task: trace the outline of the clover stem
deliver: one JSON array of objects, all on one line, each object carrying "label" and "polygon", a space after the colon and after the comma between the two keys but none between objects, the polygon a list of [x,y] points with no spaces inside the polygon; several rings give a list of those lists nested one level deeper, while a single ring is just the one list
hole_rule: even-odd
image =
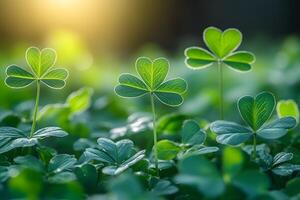
[{"label": "clover stem", "polygon": [[31,130],[30,137],[32,137],[35,131],[36,125],[36,121],[38,110],[39,103],[40,93],[40,82],[41,81],[37,80],[36,93],[36,97],[34,110],[33,119]]},{"label": "clover stem", "polygon": [[156,120],[155,107],[153,93],[150,93],[150,97],[152,110],[153,118],[153,132],[154,148],[153,146],[154,154],[155,165],[157,176],[159,176],[158,162],[157,149],[157,139],[156,124]]},{"label": "clover stem", "polygon": [[252,158],[255,162],[256,158],[256,133],[254,133],[253,136],[253,147]]},{"label": "clover stem", "polygon": [[223,70],[221,61],[218,61],[219,77],[219,98],[220,114],[220,119],[222,120],[224,118],[223,109],[224,94],[222,93],[224,93],[223,88]]}]

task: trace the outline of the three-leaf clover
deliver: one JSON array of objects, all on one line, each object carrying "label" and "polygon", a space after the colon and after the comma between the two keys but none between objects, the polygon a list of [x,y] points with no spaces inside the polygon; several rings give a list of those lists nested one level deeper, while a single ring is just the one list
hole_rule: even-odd
[{"label": "three-leaf clover", "polygon": [[7,68],[6,72],[7,76],[5,82],[9,87],[14,88],[22,88],[27,86],[36,81],[41,82],[48,86],[48,87],[56,89],[60,89],[64,87],[66,83],[65,81],[68,76],[68,71],[63,68],[54,68],[57,57],[56,51],[50,48],[45,48],[41,50],[35,47],[31,47],[27,49],[25,57],[28,65],[30,69],[29,70],[15,65],[11,65]]},{"label": "three-leaf clover", "polygon": [[165,81],[167,75],[170,67],[168,60],[164,58],[158,58],[153,61],[145,57],[141,57],[137,59],[135,66],[138,74],[139,74],[140,78],[133,75],[127,73],[123,74],[119,77],[119,85],[115,89],[117,94],[122,97],[138,97],[146,94],[150,94],[156,97],[160,101],[165,104],[171,106],[176,106],[181,105],[183,101],[182,94],[186,91],[187,85],[186,81],[181,78],[176,78]]},{"label": "three-leaf clover", "polygon": [[84,161],[87,162],[94,160],[94,161],[98,161],[105,166],[102,170],[103,173],[109,175],[115,175],[119,174],[127,169],[141,160],[145,157],[145,149],[138,152],[134,151],[134,145],[132,141],[127,139],[121,140],[116,143],[109,139],[103,138],[99,138],[97,141],[98,145],[94,148],[88,148],[84,151],[83,156]]},{"label": "three-leaf clover", "polygon": [[55,50],[47,48],[41,50],[35,47],[29,47],[26,52],[25,57],[30,70],[20,67],[16,65],[10,65],[6,70],[6,74],[7,76],[5,80],[6,85],[12,88],[23,88],[35,82],[36,82],[36,96],[35,105],[33,113],[33,121],[30,136],[34,136],[33,135],[35,131],[37,118],[38,108],[40,93],[40,84],[41,82],[50,88],[59,89],[63,88],[65,86],[68,75],[68,71],[63,68],[54,68],[57,56]]},{"label": "three-leaf clover", "polygon": [[188,67],[192,69],[202,69],[210,66],[214,64],[218,64],[220,76],[219,78],[220,86],[220,108],[221,120],[223,117],[223,79],[222,64],[224,64],[232,69],[244,72],[249,71],[252,67],[252,65],[255,61],[255,56],[251,53],[247,51],[235,51],[240,45],[242,41],[242,34],[239,30],[232,28],[226,29],[223,33],[220,29],[213,27],[209,27],[204,30],[203,39],[206,45],[210,51],[200,47],[191,47],[186,49],[185,52],[186,59],[185,62]]},{"label": "three-leaf clover", "polygon": [[271,116],[274,110],[275,106],[275,99],[272,93],[267,92],[263,92],[254,97],[250,96],[245,96],[239,99],[238,103],[238,107],[241,117],[248,126],[243,126],[233,122],[223,121],[217,121],[213,122],[210,126],[211,131],[215,132],[217,135],[216,141],[220,143],[234,146],[245,142],[251,137],[253,137],[253,154],[254,160],[256,157],[256,136],[264,139],[271,140],[277,139],[283,136],[287,133],[289,129],[293,128],[296,124],[296,120],[292,117],[285,117],[277,119],[268,123],[266,123]]},{"label": "three-leaf clover", "polygon": [[151,105],[152,109],[153,119],[153,129],[154,151],[154,157],[157,174],[158,174],[157,142],[156,124],[155,126],[156,118],[155,109],[154,98],[156,98],[161,102],[167,105],[172,106],[178,106],[183,103],[183,99],[182,94],[186,91],[187,87],[186,81],[181,78],[176,78],[165,81],[167,75],[169,70],[169,63],[167,59],[163,58],[158,58],[152,61],[152,60],[146,57],[141,57],[137,59],[135,66],[138,74],[139,74],[140,78],[130,74],[122,74],[119,78],[119,85],[115,86],[115,91],[119,96],[124,97],[137,97],[142,96],[146,94],[150,94]]}]

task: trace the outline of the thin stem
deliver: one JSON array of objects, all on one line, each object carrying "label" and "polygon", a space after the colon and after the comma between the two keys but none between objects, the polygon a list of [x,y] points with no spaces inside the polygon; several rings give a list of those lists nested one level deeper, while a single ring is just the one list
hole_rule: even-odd
[{"label": "thin stem", "polygon": [[38,110],[39,103],[40,93],[40,82],[38,79],[36,89],[36,97],[34,110],[33,119],[32,126],[31,130],[30,137],[32,137],[35,131],[36,125],[36,121]]},{"label": "thin stem", "polygon": [[256,158],[256,133],[254,133],[253,136],[253,147],[252,158],[255,162]]},{"label": "thin stem", "polygon": [[150,93],[150,97],[152,110],[153,118],[153,134],[154,148],[153,146],[154,154],[155,166],[157,174],[158,177],[159,175],[158,163],[157,148],[157,140],[156,123],[156,118],[155,109],[154,98],[152,93]]},{"label": "thin stem", "polygon": [[219,98],[220,114],[220,119],[222,120],[224,117],[223,106],[224,102],[224,98],[223,83],[223,69],[221,61],[218,61],[219,77]]}]

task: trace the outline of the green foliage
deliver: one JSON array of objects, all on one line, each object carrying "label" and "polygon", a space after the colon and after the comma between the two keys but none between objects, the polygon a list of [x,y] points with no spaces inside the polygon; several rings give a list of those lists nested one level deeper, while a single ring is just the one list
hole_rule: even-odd
[{"label": "green foliage", "polygon": [[201,155],[215,152],[219,150],[218,147],[206,147],[204,144],[206,137],[206,133],[202,130],[201,129],[197,122],[193,120],[186,120],[183,124],[181,132],[181,143],[177,143],[169,140],[162,140],[158,142],[157,146],[158,154],[158,158],[162,160],[171,160],[177,157],[180,159],[190,156],[195,155]]},{"label": "green foliage", "polygon": [[11,127],[0,127],[0,154],[11,150],[16,148],[23,147],[29,147],[38,144],[38,141],[49,137],[63,137],[69,135],[59,127],[48,127],[38,130],[31,136],[25,131],[23,131],[19,129]]},{"label": "green foliage", "polygon": [[282,100],[278,102],[277,105],[276,110],[277,108],[277,114],[279,118],[286,117],[291,116],[289,117],[294,117],[297,121],[298,124],[299,120],[299,109],[297,103],[293,100]]},{"label": "green foliage", "polygon": [[27,63],[30,68],[30,71],[21,67],[14,65],[9,66],[6,71],[7,77],[5,82],[9,87],[14,88],[22,88],[27,86],[36,81],[39,81],[51,88],[60,89],[64,87],[66,83],[65,81],[68,76],[68,71],[63,68],[54,68],[57,56],[55,50],[47,48],[41,50],[35,47],[31,47],[27,49],[25,56]]},{"label": "green foliage", "polygon": [[137,77],[130,74],[122,74],[119,78],[119,85],[115,87],[115,92],[122,97],[138,97],[147,94],[152,94],[159,100],[166,105],[175,106],[181,105],[183,101],[182,94],[187,90],[187,84],[184,79],[178,78],[172,79],[165,81],[167,75],[169,70],[169,63],[167,59],[163,58],[158,58],[152,61],[148,58],[144,57],[139,57],[136,62],[136,70],[141,78],[141,79]]},{"label": "green foliage", "polygon": [[252,53],[245,51],[235,51],[240,45],[242,41],[242,35],[240,31],[236,29],[231,28],[227,29],[223,32],[219,29],[214,27],[209,27],[204,30],[203,39],[210,52],[202,48],[198,47],[190,47],[185,50],[186,62],[185,60],[187,66],[193,69],[201,69],[213,65],[214,63],[221,62],[233,69],[239,71],[249,71],[255,61],[255,57]]},{"label": "green foliage", "polygon": [[220,196],[224,192],[225,186],[221,176],[218,172],[217,169],[212,163],[205,159],[197,156],[191,156],[180,161],[179,168],[180,174],[175,177],[175,181],[179,184],[191,185],[197,188],[204,196],[212,198]]},{"label": "green foliage", "polygon": [[292,117],[286,117],[278,119],[266,124],[266,122],[271,116],[273,112],[275,105],[275,100],[274,96],[270,93],[266,92],[262,92],[254,98],[250,96],[245,96],[241,98],[238,102],[238,106],[240,114],[248,126],[242,126],[233,122],[223,121],[216,121],[211,124],[210,129],[217,134],[217,138],[216,138],[219,143],[231,145],[238,145],[248,140],[251,136],[256,135],[264,139],[277,139],[285,135],[288,131],[290,129],[294,128],[296,124],[296,120]]},{"label": "green foliage", "polygon": [[99,138],[97,141],[98,145],[94,148],[88,148],[84,151],[83,155],[84,157],[84,161],[87,162],[94,160],[94,161],[98,161],[105,166],[102,170],[103,173],[109,175],[115,175],[119,174],[127,169],[141,160],[145,157],[144,150],[137,152],[134,149],[134,145],[132,141],[127,139],[121,140],[116,143],[109,139],[103,138]]}]

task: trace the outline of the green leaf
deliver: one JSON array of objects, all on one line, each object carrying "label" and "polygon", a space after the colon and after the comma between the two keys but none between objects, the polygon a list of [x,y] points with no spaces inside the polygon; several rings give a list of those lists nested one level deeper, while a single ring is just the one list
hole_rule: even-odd
[{"label": "green leaf", "polygon": [[165,160],[171,160],[175,158],[181,149],[180,146],[173,142],[168,140],[162,140],[158,142],[156,147],[157,149],[157,151],[158,159]]},{"label": "green leaf", "polygon": [[179,162],[179,174],[175,178],[175,183],[182,184],[194,186],[205,196],[209,198],[214,198],[219,196],[225,191],[225,186],[221,176],[213,163],[201,157],[197,156],[192,156],[184,159]]},{"label": "green leaf", "polygon": [[119,161],[123,161],[127,159],[132,153],[132,151],[134,147],[134,145],[132,141],[127,139],[123,139],[125,140],[121,140],[116,143],[117,149],[117,153],[118,159]]},{"label": "green leaf", "polygon": [[41,80],[45,84],[49,87],[55,89],[60,89],[64,87],[66,83],[65,80],[67,79],[68,75],[68,71],[66,69],[62,68],[56,68],[49,71],[43,76]]},{"label": "green leaf", "polygon": [[224,63],[230,67],[235,70],[242,71],[247,71],[251,70],[252,67],[251,66],[255,61],[255,57],[252,53],[244,51],[239,51],[231,54],[223,60]]},{"label": "green leaf", "polygon": [[125,85],[119,85],[115,87],[115,90],[116,94],[122,97],[128,98],[135,97],[139,97],[149,92],[145,90],[142,90],[132,87]]},{"label": "green leaf", "polygon": [[212,54],[208,51],[202,48],[196,47],[189,47],[191,48],[187,48],[185,51],[186,60],[185,61],[186,65],[192,69],[202,69],[211,66],[214,62],[218,61],[217,60],[213,54]]},{"label": "green leaf", "polygon": [[6,74],[7,78],[5,80],[6,85],[12,88],[22,88],[27,86],[31,84],[35,79],[33,75],[25,70],[17,66],[13,65],[10,65],[6,70]]},{"label": "green leaf", "polygon": [[40,50],[38,48],[34,47],[31,47],[27,49],[26,54],[26,59],[28,64],[31,68],[34,73],[37,77],[41,77],[52,67],[53,67],[56,61],[56,53],[54,49],[47,48]]},{"label": "green leaf", "polygon": [[153,91],[154,90],[162,83],[167,75],[169,68],[169,63],[167,59],[163,58],[158,58],[152,61],[148,58],[144,57],[141,57],[137,59],[136,64],[136,69],[138,73],[149,88],[149,89]]},{"label": "green leaf", "polygon": [[203,144],[206,138],[206,133],[200,129],[200,127],[196,121],[192,120],[186,120],[183,125],[182,133],[181,135],[182,139],[182,143],[185,144],[190,145]]},{"label": "green leaf", "polygon": [[14,157],[14,162],[20,165],[22,165],[22,167],[25,167],[36,170],[37,171],[41,171],[41,173],[44,169],[44,167],[41,161],[35,157],[31,155],[28,155],[24,156],[19,156],[15,158]]},{"label": "green leaf", "polygon": [[275,105],[275,100],[274,95],[268,92],[263,92],[254,97],[254,98],[250,96],[245,96],[239,99],[238,104],[238,108],[241,115],[244,121],[255,131],[259,129],[270,117],[274,109]]},{"label": "green leaf", "polygon": [[116,161],[118,160],[118,148],[116,144],[111,140],[106,138],[100,138],[97,140],[98,146],[99,144],[99,149],[100,149],[105,152]]},{"label": "green leaf", "polygon": [[288,181],[284,190],[284,192],[290,196],[291,197],[296,197],[295,199],[297,199],[297,196],[299,197],[300,180],[300,177],[297,177],[293,179]]},{"label": "green leaf", "polygon": [[260,129],[257,131],[257,135],[265,139],[277,139],[285,135],[288,131],[290,129],[294,128],[296,124],[296,120],[292,117],[285,117],[273,121],[270,123],[265,125]]},{"label": "green leaf", "polygon": [[191,156],[200,155],[208,154],[213,153],[219,151],[219,148],[217,147],[212,146],[208,147],[207,147],[203,145],[195,145],[183,152],[181,152],[178,154],[178,158],[181,159]]},{"label": "green leaf", "polygon": [[55,156],[50,160],[48,167],[48,172],[59,173],[69,169],[74,168],[75,164],[76,164],[77,160],[74,155],[63,154],[59,154]]},{"label": "green leaf", "polygon": [[232,122],[222,121],[214,121],[210,126],[211,131],[217,134],[217,139],[216,137],[217,142],[222,143],[220,144],[234,145],[232,146],[238,145],[248,140],[252,135],[253,134],[251,130],[246,127],[240,125]]},{"label": "green leaf", "polygon": [[0,166],[0,183],[5,182],[10,176],[9,171],[9,167],[5,166]]},{"label": "green leaf", "polygon": [[72,93],[67,97],[66,103],[69,107],[72,114],[77,114],[82,112],[86,110],[90,107],[91,103],[91,98],[93,94],[93,89],[88,87],[84,87]]},{"label": "green leaf", "polygon": [[170,195],[175,193],[179,190],[178,189],[176,186],[172,185],[172,183],[170,181],[166,180],[159,180],[155,185],[152,190],[152,192],[153,192],[157,195]]},{"label": "green leaf", "polygon": [[160,92],[156,92],[154,93],[158,100],[163,103],[169,106],[178,106],[182,104],[183,103],[183,99],[181,95],[174,93]]},{"label": "green leaf", "polygon": [[297,103],[293,100],[282,100],[277,103],[277,108],[276,106],[278,116],[279,118],[286,117],[294,117],[297,121],[298,124],[299,120],[299,109]]},{"label": "green leaf", "polygon": [[67,133],[59,127],[47,127],[40,129],[33,134],[33,137],[36,138],[41,139],[49,137],[64,137],[68,135],[68,133]]},{"label": "green leaf", "polygon": [[76,175],[72,172],[62,172],[60,173],[59,173],[49,177],[48,180],[50,183],[61,184],[67,183],[72,181],[76,180]]},{"label": "green leaf", "polygon": [[94,148],[88,148],[85,150],[83,155],[85,156],[86,162],[88,162],[92,160],[95,160],[106,163],[114,163],[115,161],[109,154],[102,150]]},{"label": "green leaf", "polygon": [[232,52],[238,48],[241,43],[242,39],[242,35],[240,31],[236,29],[231,28],[227,29],[223,32],[219,29],[214,27],[209,27],[204,30],[203,38],[204,36],[204,41],[208,48],[221,59],[228,55]]},{"label": "green leaf", "polygon": [[268,189],[270,186],[270,182],[267,175],[258,171],[250,170],[249,170],[241,172],[238,176],[237,175],[233,182],[235,186],[239,188],[243,191],[250,197],[257,196],[255,195],[261,194],[268,191]]},{"label": "green leaf", "polygon": [[293,174],[294,171],[300,171],[300,165],[296,165],[288,163],[284,163],[284,164],[277,166],[276,167],[272,169],[272,172],[276,174],[276,175],[283,176],[288,176],[292,174]]},{"label": "green leaf", "polygon": [[288,161],[292,160],[293,156],[293,153],[279,152],[281,153],[276,154],[273,159],[273,163],[272,165],[274,166]]},{"label": "green leaf", "polygon": [[156,90],[157,92],[161,92],[172,93],[181,94],[185,92],[187,88],[187,84],[185,80],[181,78],[176,78],[167,81],[161,84]]},{"label": "green leaf", "polygon": [[143,150],[138,152],[127,160],[119,165],[120,166],[108,166],[103,168],[102,171],[104,174],[111,175],[117,175],[123,172],[129,168],[130,167],[137,163],[145,157],[145,150]]}]

